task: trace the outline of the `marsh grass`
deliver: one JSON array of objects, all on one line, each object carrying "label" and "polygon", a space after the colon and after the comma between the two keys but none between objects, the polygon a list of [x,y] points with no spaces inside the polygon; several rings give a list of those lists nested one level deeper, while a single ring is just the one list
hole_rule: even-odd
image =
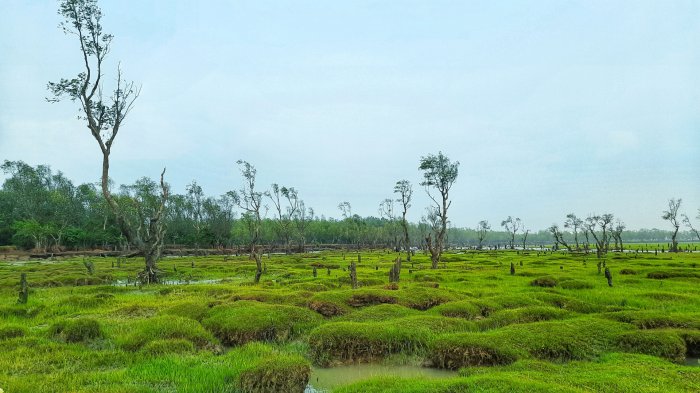
[{"label": "marsh grass", "polygon": [[[50,261],[0,261],[0,387],[7,392],[80,392],[225,392],[302,391],[310,364],[323,365],[368,361],[431,366],[462,370],[453,378],[431,380],[376,378],[336,390],[341,392],[584,391],[700,391],[700,369],[677,364],[687,357],[700,355],[700,254],[637,253],[609,254],[605,262],[616,275],[612,289],[597,271],[595,255],[559,253],[465,252],[448,254],[438,270],[431,270],[429,257],[420,253],[404,266],[398,286],[388,287],[387,272],[396,254],[376,251],[363,253],[356,270],[362,287],[351,291],[341,252],[265,257],[268,271],[260,285],[252,284],[256,264],[245,257],[165,258],[159,265],[177,285],[134,286],[133,278],[142,267],[136,258],[112,269],[112,258],[94,258],[94,275],[88,275],[80,258]],[[26,273],[31,288],[28,304],[16,304],[20,273]],[[554,286],[531,285],[532,281],[547,278]],[[509,274],[510,262],[516,264],[517,274]]]}]

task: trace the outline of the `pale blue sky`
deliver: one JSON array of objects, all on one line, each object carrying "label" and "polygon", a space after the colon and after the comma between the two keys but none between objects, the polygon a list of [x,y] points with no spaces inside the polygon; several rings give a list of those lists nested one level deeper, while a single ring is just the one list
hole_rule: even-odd
[{"label": "pale blue sky", "polygon": [[[101,1],[104,28],[115,35],[106,76],[110,79],[119,60],[127,77],[143,84],[142,94],[114,146],[112,178],[124,184],[144,175],[156,177],[163,165],[175,192],[184,192],[185,184],[197,178],[207,194],[217,195],[241,186],[235,161],[242,158],[257,166],[261,187],[273,182],[296,187],[307,204],[321,214],[338,217],[337,203],[348,200],[359,215],[376,215],[379,201],[391,196],[394,182],[405,177],[417,185],[411,217],[417,221],[428,201],[419,185],[418,157],[441,150],[462,165],[452,195],[451,221],[457,226],[472,226],[486,218],[495,226],[508,215],[520,216],[528,228],[542,229],[573,211],[581,216],[612,211],[632,228],[667,226],[659,217],[669,197],[683,197],[687,213],[696,213],[700,200],[700,1],[206,1],[111,1]],[[0,0],[0,158],[49,164],[78,182],[95,181],[99,176],[99,150],[84,125],[75,119],[78,107],[69,102],[51,105],[44,101],[46,83],[82,71],[77,41],[58,30],[57,1]]]}]

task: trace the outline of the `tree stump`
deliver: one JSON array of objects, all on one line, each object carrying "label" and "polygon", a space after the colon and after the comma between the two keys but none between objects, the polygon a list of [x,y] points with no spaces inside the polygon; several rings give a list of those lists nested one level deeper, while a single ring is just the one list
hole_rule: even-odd
[{"label": "tree stump", "polygon": [[510,273],[511,275],[515,275],[515,266],[513,262],[511,262],[510,269]]},{"label": "tree stump", "polygon": [[610,270],[606,266],[605,271],[605,276],[608,282],[608,284],[611,288],[613,286],[612,277]]},{"label": "tree stump", "polygon": [[400,268],[398,263],[394,263],[390,269],[389,272],[389,282],[392,283],[398,283],[400,278]]},{"label": "tree stump", "polygon": [[21,273],[20,283],[20,287],[18,299],[18,303],[21,304],[26,304],[28,300],[28,284],[26,278],[26,273]]},{"label": "tree stump", "polygon": [[350,273],[349,272],[351,283],[352,289],[356,289],[357,287],[357,282],[356,263],[354,262],[353,261],[350,265],[349,269]]}]

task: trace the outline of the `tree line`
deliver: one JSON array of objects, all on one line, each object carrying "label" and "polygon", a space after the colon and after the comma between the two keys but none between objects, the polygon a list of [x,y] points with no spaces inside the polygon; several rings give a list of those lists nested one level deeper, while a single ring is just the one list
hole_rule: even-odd
[{"label": "tree line", "polygon": [[[129,250],[131,247],[119,228],[97,185],[88,183],[77,185],[60,172],[45,165],[31,166],[21,161],[5,161],[0,168],[7,177],[0,189],[0,244],[43,251],[82,250],[83,249]],[[406,243],[415,249],[426,249],[426,240],[433,226],[428,211],[420,222],[407,222],[406,231],[403,228],[403,215],[411,207],[407,192],[411,184],[406,179],[397,183],[395,198],[387,198],[378,203],[377,216],[362,217],[353,213],[351,202],[342,202],[337,210],[341,218],[318,216],[312,207],[307,206],[296,189],[272,183],[268,190],[261,192],[259,239],[255,242],[271,246],[280,252],[295,252],[319,245],[403,248]],[[246,210],[239,207],[242,192],[231,192],[216,197],[206,195],[202,187],[194,180],[186,188],[184,193],[171,193],[164,214],[166,245],[178,247],[212,249],[213,248],[235,249],[247,247],[253,240],[251,220],[255,218]],[[545,230],[530,231],[522,229],[523,221],[520,218],[503,219],[505,225],[492,229],[488,221],[481,221],[471,228],[446,227],[445,239],[448,247],[507,247],[520,245],[525,238],[529,246],[558,244],[561,249],[584,249],[586,243],[595,248],[595,239],[590,235],[587,243],[585,227],[595,218],[579,219],[575,214],[566,215],[562,231],[557,224]],[[676,210],[672,231],[659,229],[621,230],[620,223],[613,222],[612,232],[605,231],[610,249],[615,247],[615,238],[625,239],[626,242],[670,242],[676,225],[687,230],[678,230],[677,241],[700,240],[692,229],[692,219]],[[159,185],[154,179],[142,178],[129,185],[120,186],[114,197],[123,206],[129,206],[128,215],[146,217],[159,206]],[[608,238],[607,233],[616,234],[615,238]]]}]

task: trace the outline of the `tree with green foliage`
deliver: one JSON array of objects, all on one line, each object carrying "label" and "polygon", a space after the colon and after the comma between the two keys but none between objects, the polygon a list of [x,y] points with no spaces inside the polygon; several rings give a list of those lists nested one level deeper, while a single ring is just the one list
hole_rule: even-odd
[{"label": "tree with green foliage", "polygon": [[255,283],[258,283],[263,272],[261,250],[259,245],[262,223],[261,209],[264,207],[262,201],[264,193],[256,190],[255,186],[257,170],[248,161],[238,160],[237,162],[244,180],[244,186],[237,192],[233,191],[229,194],[233,200],[244,212],[244,218],[248,223],[251,234],[250,243],[250,258],[255,260],[256,266]]},{"label": "tree with green foliage", "polygon": [[199,186],[195,179],[185,187],[187,192],[186,197],[187,205],[186,205],[190,220],[195,231],[195,237],[194,239],[196,252],[198,252],[202,238],[202,233],[204,229],[203,210],[203,205],[205,197],[201,186]]},{"label": "tree with green foliage", "polygon": [[514,245],[516,233],[522,228],[522,222],[520,218],[512,218],[512,216],[508,216],[506,219],[501,222],[501,226],[509,233],[510,238],[509,245],[510,249],[514,249]]},{"label": "tree with green foliage", "polygon": [[584,225],[585,225],[588,232],[594,239],[596,243],[596,252],[597,258],[601,258],[608,252],[610,235],[609,231],[611,227],[614,218],[613,214],[608,213],[601,215],[592,215],[586,218]]},{"label": "tree with green foliage", "polygon": [[[434,243],[431,234],[427,235],[426,242],[431,255],[431,269],[437,269],[444,247],[445,234],[447,230],[448,218],[447,214],[451,203],[449,196],[449,192],[455,181],[458,175],[459,163],[458,161],[453,162],[446,156],[440,152],[436,155],[431,154],[427,156],[421,157],[420,162],[419,169],[423,171],[423,180],[420,184],[425,187],[426,192],[434,204],[432,207],[432,214],[439,219],[440,225],[435,235]],[[441,195],[438,196],[431,192],[431,188],[435,190]]]},{"label": "tree with green foliage", "polygon": [[668,210],[664,210],[663,213],[662,218],[670,222],[673,227],[673,232],[671,233],[672,239],[671,246],[668,252],[678,252],[678,248],[677,235],[680,227],[680,223],[678,220],[678,212],[682,202],[681,198],[676,199],[672,197],[668,202]]},{"label": "tree with green foliage", "polygon": [[[411,206],[412,194],[413,193],[412,184],[407,180],[401,180],[395,183],[394,193],[399,195],[397,201],[402,205],[402,215],[401,224],[403,231],[403,239],[402,243],[407,255],[407,261],[411,261],[412,254],[409,233],[409,225],[406,217],[408,210]],[[400,272],[400,263],[399,265],[399,274]]]},{"label": "tree with green foliage", "polygon": [[491,227],[487,220],[481,220],[477,225],[477,226],[475,230],[476,231],[478,240],[478,245],[477,247],[480,251],[483,247],[483,243],[488,233],[491,229]]},{"label": "tree with green foliage", "polygon": [[158,282],[156,263],[161,256],[164,239],[163,215],[168,197],[169,191],[163,179],[165,170],[161,174],[160,206],[147,221],[148,229],[142,230],[143,221],[136,223],[129,222],[124,210],[113,196],[109,188],[109,171],[111,150],[116,137],[140,93],[140,88],[132,82],[125,82],[122,76],[121,67],[117,69],[115,85],[109,99],[102,96],[105,89],[103,63],[109,51],[113,36],[103,32],[101,23],[102,12],[96,0],[62,0],[59,6],[59,14],[65,19],[60,25],[66,34],[76,35],[79,42],[84,69],[76,77],[48,83],[48,89],[54,96],[47,101],[57,102],[64,98],[80,102],[81,119],[85,121],[102,154],[102,174],[101,179],[102,193],[116,219],[118,226],[130,244],[135,244],[144,255],[146,264],[141,276],[144,282]]}]

